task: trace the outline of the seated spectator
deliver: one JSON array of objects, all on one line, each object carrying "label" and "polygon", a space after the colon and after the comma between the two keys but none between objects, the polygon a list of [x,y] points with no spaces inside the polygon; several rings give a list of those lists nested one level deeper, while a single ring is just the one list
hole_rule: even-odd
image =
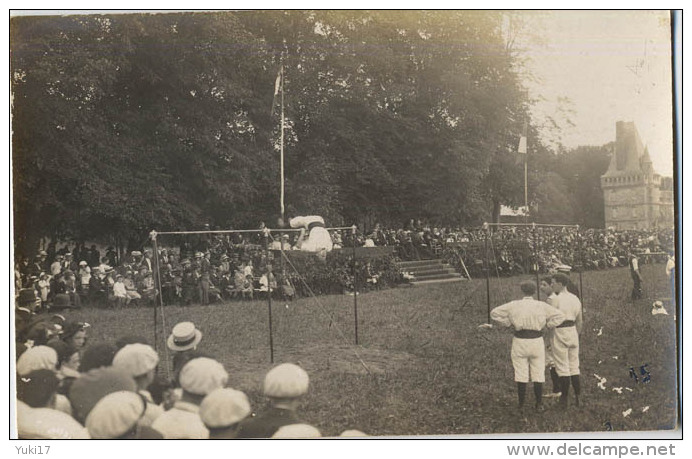
[{"label": "seated spectator", "polygon": [[89,283],[89,292],[88,296],[90,305],[103,307],[107,303],[108,295],[105,272],[100,269],[100,267],[93,267]]},{"label": "seated spectator", "polygon": [[127,300],[125,304],[129,304],[132,302],[139,305],[139,300],[142,298],[138,291],[134,281],[132,271],[127,271],[123,279],[123,283],[125,287]]},{"label": "seated spectator", "polygon": [[201,357],[191,360],[184,365],[180,372],[179,382],[183,391],[181,400],[177,401],[171,409],[165,412],[154,421],[152,427],[163,435],[165,439],[205,439],[209,437],[209,431],[202,421],[199,414],[199,406],[206,395],[219,388],[224,387],[228,380],[228,374],[220,363],[210,358]]},{"label": "seated spectator", "polygon": [[281,289],[284,300],[294,301],[295,296],[295,289],[287,276],[283,276],[282,287]]},{"label": "seated spectator", "polygon": [[62,272],[62,263],[64,258],[63,255],[56,255],[55,259],[53,262],[50,266],[50,273],[52,277],[55,277]]},{"label": "seated spectator", "polygon": [[85,322],[66,322],[63,328],[63,332],[61,335],[61,339],[68,344],[69,344],[81,351],[85,346],[87,339],[87,329],[91,326]]},{"label": "seated spectator", "polygon": [[157,294],[152,274],[146,267],[142,266],[140,272],[137,288],[138,286],[138,291],[143,299],[147,301],[149,304],[153,304]]},{"label": "seated spectator", "polygon": [[264,395],[269,399],[270,405],[269,409],[255,417],[249,418],[242,422],[238,434],[238,438],[271,438],[281,426],[300,423],[296,414],[296,410],[299,406],[301,397],[307,393],[309,382],[309,377],[303,369],[294,364],[286,363],[277,366],[268,372],[264,379],[263,388]]},{"label": "seated spectator", "polygon": [[39,278],[37,285],[42,306],[45,306],[47,303],[50,290],[50,280],[48,274],[41,272]]},{"label": "seated spectator", "polygon": [[129,305],[130,301],[128,297],[126,288],[123,279],[124,279],[122,275],[118,274],[115,278],[115,282],[113,286],[113,294],[115,302],[117,306],[122,306]]},{"label": "seated spectator", "polygon": [[277,288],[277,282],[275,277],[272,271],[271,265],[267,265],[267,270],[261,277],[259,281],[260,288],[259,289],[260,292],[269,292],[270,288],[273,293]]},{"label": "seated spectator", "polygon": [[246,395],[242,392],[229,388],[219,388],[208,394],[204,399],[200,405],[200,417],[209,431],[209,439],[232,439],[237,437],[237,433],[240,422],[252,413],[250,403]]},{"label": "seated spectator", "polygon": [[77,276],[81,290],[84,293],[88,292],[89,287],[89,283],[91,276],[91,269],[88,265],[86,261],[79,261],[79,267],[77,272]]},{"label": "seated spectator", "polygon": [[58,376],[50,369],[39,369],[27,373],[17,381],[17,422],[18,438],[23,439],[86,439],[90,438],[87,430],[68,414],[53,408],[59,384]]}]

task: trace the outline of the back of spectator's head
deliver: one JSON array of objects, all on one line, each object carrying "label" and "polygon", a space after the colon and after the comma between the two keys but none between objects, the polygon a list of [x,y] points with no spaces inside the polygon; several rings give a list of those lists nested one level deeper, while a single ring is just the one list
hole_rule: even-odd
[{"label": "back of spectator's head", "polygon": [[535,282],[531,281],[525,281],[520,284],[520,288],[522,292],[526,295],[530,296],[535,294],[536,290],[536,286]]},{"label": "back of spectator's head", "polygon": [[[129,344],[137,344],[135,343],[150,345],[149,341],[145,338],[140,336],[132,335],[128,335],[120,337],[116,340],[115,345],[118,350],[122,349],[124,347]],[[131,271],[129,274],[131,275]]]},{"label": "back of spectator's head", "polygon": [[179,374],[178,380],[181,387],[184,391],[194,395],[200,395],[205,396],[216,389],[224,387],[228,381],[228,374],[222,364],[213,359],[206,357],[200,357],[188,361],[182,368]]},{"label": "back of spectator's head", "polygon": [[144,375],[155,369],[159,362],[159,356],[151,346],[144,344],[135,343],[126,345],[116,353],[113,359],[113,367],[122,371],[134,378]]},{"label": "back of spectator's head", "polygon": [[72,345],[60,340],[52,340],[47,345],[55,350],[57,354],[58,360],[57,367],[60,368],[64,364],[70,361],[70,360],[74,354],[80,352],[77,348]]},{"label": "back of spectator's head", "polygon": [[155,375],[154,380],[149,386],[148,390],[155,404],[160,405],[164,402],[166,392],[171,390],[175,387],[172,382]]},{"label": "back of spectator's head", "polygon": [[119,370],[112,368],[98,368],[83,374],[73,382],[70,388],[68,396],[73,409],[73,415],[80,423],[84,423],[86,417],[99,400],[110,393],[124,390],[134,392],[138,389],[132,377]]},{"label": "back of spectator's head", "polygon": [[98,401],[91,410],[86,418],[85,424],[91,437],[95,439],[115,439],[125,437],[135,429],[139,420],[143,416],[146,409],[146,402],[139,394],[129,391],[116,391],[105,396]]},{"label": "back of spectator's head", "polygon": [[265,377],[263,385],[263,392],[267,397],[279,399],[288,399],[297,398],[307,393],[309,382],[308,374],[301,368],[295,364],[285,363],[272,368]]},{"label": "back of spectator's head", "polygon": [[30,406],[35,408],[48,406],[53,397],[57,391],[59,384],[59,380],[55,372],[47,369],[41,369],[32,371],[25,375],[18,378],[17,383],[17,398]]},{"label": "back of spectator's head", "polygon": [[97,344],[91,345],[85,349],[81,359],[80,368],[80,372],[84,373],[94,369],[111,366],[113,361],[114,356],[117,350],[113,345],[106,343],[101,343]]},{"label": "back of spectator's head", "polygon": [[39,345],[28,349],[17,359],[16,369],[18,376],[25,376],[35,370],[45,369],[48,370],[55,371],[58,363],[58,357],[57,353],[53,348],[43,345]]},{"label": "back of spectator's head", "polygon": [[322,433],[316,428],[307,424],[291,424],[280,427],[272,436],[272,438],[282,439],[315,438],[320,438]]},{"label": "back of spectator's head", "polygon": [[200,405],[199,413],[202,420],[206,426],[210,431],[210,437],[215,438],[233,438],[235,434],[235,427],[251,413],[251,408],[250,403],[247,397],[243,392],[228,388],[220,388],[211,392],[205,397]]},{"label": "back of spectator's head", "polygon": [[566,287],[569,283],[569,277],[562,273],[557,273],[552,276],[553,281],[557,282]]},{"label": "back of spectator's head", "polygon": [[368,435],[361,431],[357,430],[349,429],[351,430],[346,430],[340,434],[340,437],[364,437],[368,436]]}]

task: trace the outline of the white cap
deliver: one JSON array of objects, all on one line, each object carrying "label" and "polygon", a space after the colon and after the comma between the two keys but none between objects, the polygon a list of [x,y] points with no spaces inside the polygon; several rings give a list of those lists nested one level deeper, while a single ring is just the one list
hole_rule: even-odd
[{"label": "white cap", "polygon": [[40,345],[29,348],[19,356],[16,366],[17,375],[24,376],[28,374],[32,371],[41,369],[56,370],[58,359],[57,352],[49,346]]},{"label": "white cap", "polygon": [[146,404],[140,395],[134,392],[128,391],[119,391],[108,394],[104,397],[96,404],[87,417],[85,424],[92,438],[97,439],[111,439],[119,437],[131,430],[142,416],[146,408]]},{"label": "white cap", "polygon": [[200,405],[199,414],[201,419],[208,428],[221,428],[230,426],[239,422],[248,416],[251,412],[251,406],[246,394],[240,391],[229,388],[220,388],[213,391],[206,396]]},{"label": "white cap", "polygon": [[126,345],[116,353],[113,359],[112,366],[117,369],[121,370],[131,376],[136,377],[143,375],[154,369],[159,362],[159,357],[155,350],[150,346],[145,344],[135,343]]},{"label": "white cap", "polygon": [[202,357],[191,360],[185,364],[181,370],[179,376],[179,383],[183,390],[192,394],[201,395],[206,395],[219,388],[223,387],[227,384],[229,376],[222,364],[210,358]]},{"label": "white cap", "polygon": [[265,377],[263,388],[264,394],[269,397],[278,398],[296,398],[302,396],[307,392],[309,384],[309,378],[306,372],[296,364],[286,363],[277,366],[270,370]]},{"label": "white cap", "polygon": [[286,439],[293,438],[317,438],[321,437],[320,431],[316,428],[307,424],[293,424],[289,425],[285,425],[277,430],[272,437],[273,438],[281,439],[282,438]]},{"label": "white cap", "polygon": [[339,435],[342,437],[364,437],[368,436],[368,435],[361,431],[357,430],[346,430]]}]

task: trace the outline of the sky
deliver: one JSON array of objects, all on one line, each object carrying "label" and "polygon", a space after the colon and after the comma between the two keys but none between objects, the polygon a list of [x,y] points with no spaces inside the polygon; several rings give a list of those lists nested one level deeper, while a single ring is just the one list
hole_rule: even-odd
[{"label": "sky", "polygon": [[[655,170],[662,175],[671,176],[673,172],[672,93],[671,35],[669,13],[665,11],[552,11],[538,12],[526,11],[528,28],[526,32],[519,40],[526,56],[528,69],[537,79],[528,84],[530,97],[541,100],[533,107],[534,124],[542,125],[548,115],[554,117],[561,128],[561,143],[569,148],[584,145],[601,145],[615,140],[615,126],[617,121],[634,121],[643,143],[648,146]],[[574,112],[569,116],[575,126],[569,126],[559,114],[558,107],[568,107]],[[555,133],[543,128],[542,137],[549,142],[555,139]],[[564,97],[571,101],[566,106]]]}]

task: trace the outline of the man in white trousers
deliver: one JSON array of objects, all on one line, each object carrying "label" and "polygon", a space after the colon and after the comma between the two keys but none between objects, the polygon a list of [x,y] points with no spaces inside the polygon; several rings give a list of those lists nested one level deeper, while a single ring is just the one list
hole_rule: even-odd
[{"label": "man in white trousers", "polygon": [[491,311],[490,317],[501,325],[514,328],[514,337],[512,341],[511,357],[514,370],[514,379],[517,384],[519,410],[522,411],[528,382],[532,381],[533,385],[537,411],[543,411],[542,398],[543,384],[545,380],[545,348],[543,336],[543,328],[553,328],[564,321],[564,315],[557,309],[552,307],[546,303],[532,298],[536,291],[535,282],[525,281],[520,286],[523,295],[522,299],[513,301],[497,307]]}]

